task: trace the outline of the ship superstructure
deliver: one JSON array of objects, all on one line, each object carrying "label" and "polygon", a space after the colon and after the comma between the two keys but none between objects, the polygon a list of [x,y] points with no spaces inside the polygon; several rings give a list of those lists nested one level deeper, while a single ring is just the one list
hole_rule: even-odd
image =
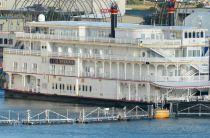
[{"label": "ship superstructure", "polygon": [[8,75],[8,83],[5,91],[11,95],[20,92],[27,94],[43,94],[47,96],[58,95],[56,96],[87,98],[95,98],[101,100],[126,101],[159,103],[163,100],[182,101],[186,101],[195,100],[195,96],[207,95],[202,97],[208,99],[208,92],[210,86],[208,72],[208,53],[207,40],[205,36],[206,29],[200,28],[181,26],[156,26],[120,23],[117,26],[115,30],[115,38],[110,37],[111,30],[110,23],[102,22],[68,21],[46,21],[42,22],[28,22],[25,28],[25,32],[15,32],[16,42],[16,48],[10,49],[4,49],[4,70]]}]

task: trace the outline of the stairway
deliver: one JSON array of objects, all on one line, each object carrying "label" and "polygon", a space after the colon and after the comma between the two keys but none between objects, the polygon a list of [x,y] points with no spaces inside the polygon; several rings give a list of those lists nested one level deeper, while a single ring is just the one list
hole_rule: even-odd
[{"label": "stairway", "polygon": [[172,57],[174,56],[170,53],[160,48],[157,48],[153,49],[155,48],[150,48],[151,50],[163,57],[169,59]]},{"label": "stairway", "polygon": [[23,49],[24,45],[21,41],[17,41],[14,47],[14,49]]}]

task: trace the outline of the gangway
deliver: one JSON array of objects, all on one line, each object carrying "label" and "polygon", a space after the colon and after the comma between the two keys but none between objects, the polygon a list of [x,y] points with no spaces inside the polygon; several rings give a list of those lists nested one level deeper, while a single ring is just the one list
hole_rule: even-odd
[{"label": "gangway", "polygon": [[127,111],[125,106],[123,109],[124,110],[115,110],[115,108],[111,108],[111,111],[110,108],[105,108],[103,109],[99,107],[92,111],[86,114],[84,108],[81,113],[80,111],[80,116],[77,122],[82,123],[100,122],[120,121],[135,120],[144,118],[148,118],[149,116],[148,112],[147,112],[140,107],[139,106],[135,106],[135,107],[128,111]]},{"label": "gangway", "polygon": [[[19,113],[17,113],[11,110],[9,110],[7,114],[7,115],[0,114],[0,125],[14,125],[19,124]],[[17,119],[14,119],[14,116],[16,116],[17,115]],[[13,114],[17,114],[15,115]]]},{"label": "gangway", "polygon": [[30,125],[47,124],[69,124],[74,123],[74,119],[68,117],[68,111],[67,109],[67,114],[66,116],[51,110],[47,109],[39,113],[34,115],[35,116],[31,116],[31,110],[27,110],[26,113],[26,119],[24,119],[22,120],[22,124]]},{"label": "gangway", "polygon": [[135,107],[127,112],[126,113],[125,115],[127,116],[123,116],[127,119],[133,119],[131,120],[144,118],[150,117],[149,116],[148,112],[147,112],[140,107],[139,106],[135,106]]}]

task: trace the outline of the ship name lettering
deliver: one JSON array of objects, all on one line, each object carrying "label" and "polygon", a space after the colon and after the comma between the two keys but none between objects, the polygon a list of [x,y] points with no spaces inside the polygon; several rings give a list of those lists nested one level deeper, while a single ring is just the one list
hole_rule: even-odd
[{"label": "ship name lettering", "polygon": [[59,59],[55,59],[51,58],[50,60],[50,64],[58,64],[71,65],[75,65],[75,60]]}]

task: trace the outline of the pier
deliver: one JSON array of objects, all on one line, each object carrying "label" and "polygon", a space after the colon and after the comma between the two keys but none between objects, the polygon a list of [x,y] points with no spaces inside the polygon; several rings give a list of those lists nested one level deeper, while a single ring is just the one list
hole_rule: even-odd
[{"label": "pier", "polygon": [[209,102],[203,102],[191,103],[193,102],[185,103],[180,103],[182,102],[178,103],[171,104],[171,109],[170,111],[172,116],[179,117],[195,117],[206,118],[204,117],[209,118],[210,116],[210,107]]},{"label": "pier", "polygon": [[[155,119],[155,113],[156,109],[154,109],[153,105],[148,105],[147,110],[145,110],[139,106],[136,106],[132,108],[126,108],[128,107],[120,108],[106,108],[98,107],[94,109],[90,110],[83,108],[78,112],[74,112],[67,109],[64,111],[55,111],[48,109],[37,112],[32,110],[18,111],[9,110],[5,112],[0,111],[0,125],[45,125],[66,124],[70,125],[72,124],[76,124],[99,123],[116,122],[125,121],[133,121],[145,119]],[[169,110],[170,108],[170,117],[189,117],[193,118],[195,117],[206,118],[210,118],[210,108],[209,103],[199,102],[201,103],[184,102],[178,103],[170,103]]]},{"label": "pier", "polygon": [[[32,113],[32,110],[27,110],[21,113],[9,110],[7,116],[4,115],[4,116],[0,114],[0,125],[43,125],[64,124],[76,124],[97,123],[113,122],[124,121],[128,121],[144,119],[152,119],[153,117],[153,107],[154,106],[150,105],[148,107],[148,111],[146,111],[140,107],[138,106],[133,107],[135,108],[129,109],[125,107],[121,109],[117,108],[104,108],[98,107],[91,111],[86,111],[84,107],[79,113],[75,113],[71,112],[67,109],[64,115],[64,112],[60,113],[47,109],[38,113]],[[20,117],[20,113],[21,115],[23,117]],[[12,115],[10,114],[13,113]]]}]

